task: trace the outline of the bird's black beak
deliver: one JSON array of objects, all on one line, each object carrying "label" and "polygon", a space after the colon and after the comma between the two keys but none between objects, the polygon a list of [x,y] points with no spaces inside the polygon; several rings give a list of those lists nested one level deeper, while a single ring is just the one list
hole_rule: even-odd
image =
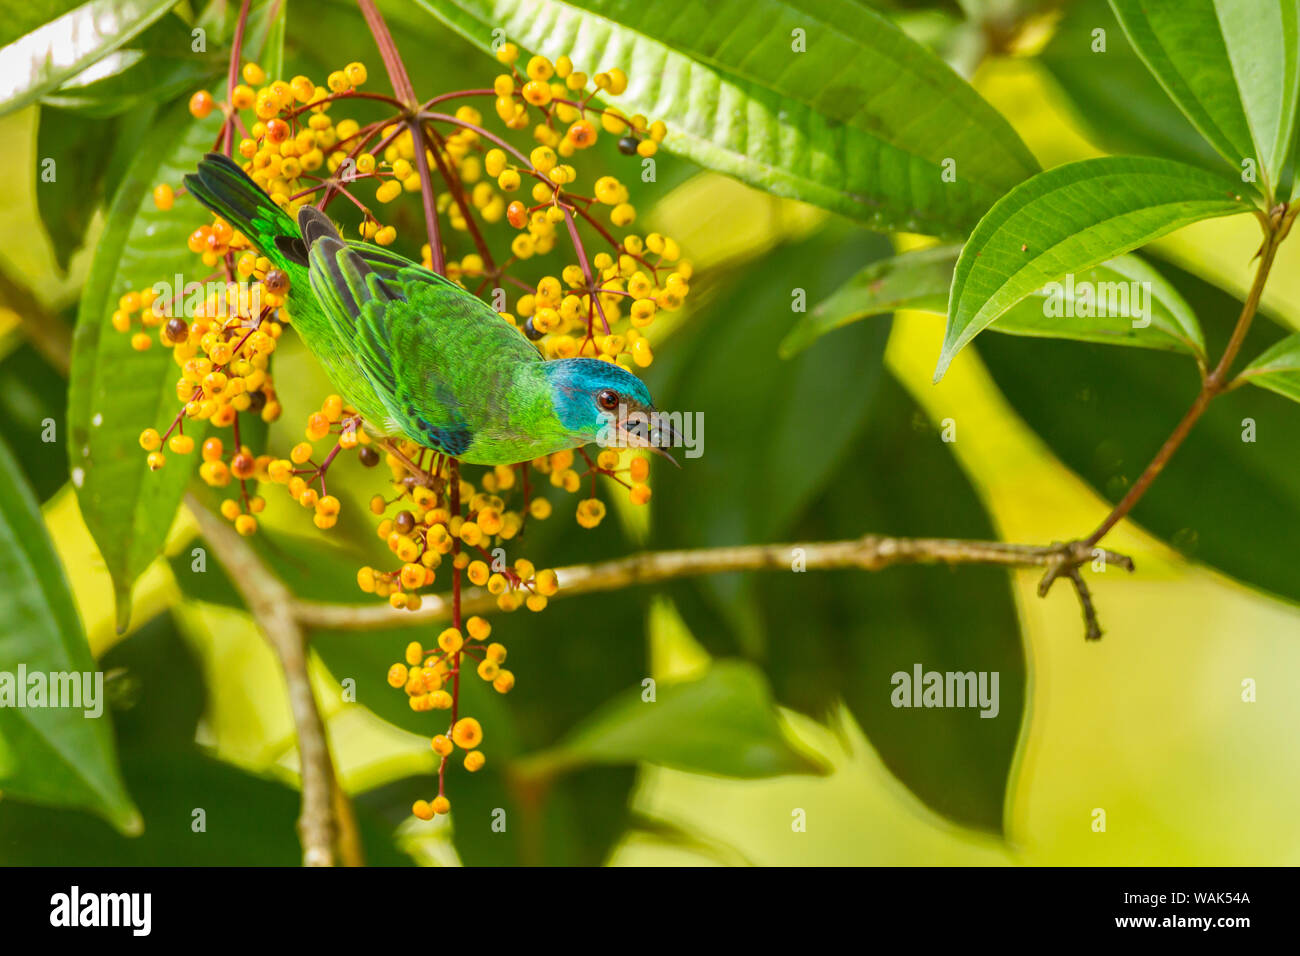
[{"label": "bird's black beak", "polygon": [[664,449],[664,445],[672,446],[681,443],[682,437],[671,425],[655,416],[653,408],[649,408],[646,418],[650,424],[648,428],[640,423],[633,424],[627,418],[617,424],[625,436],[630,447],[643,448],[667,460],[680,469],[680,465],[673,456]]}]

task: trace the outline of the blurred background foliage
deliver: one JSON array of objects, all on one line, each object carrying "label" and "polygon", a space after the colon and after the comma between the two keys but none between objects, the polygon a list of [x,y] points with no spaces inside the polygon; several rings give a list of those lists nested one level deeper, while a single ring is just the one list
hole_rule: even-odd
[{"label": "blurred background foliage", "polygon": [[[971,568],[721,576],[555,602],[546,613],[507,621],[518,686],[509,697],[475,700],[494,750],[480,775],[454,774],[452,823],[420,824],[408,815],[435,770],[428,726],[383,679],[415,630],[312,634],[313,676],[340,777],[355,803],[368,862],[696,864],[1282,864],[1300,861],[1300,826],[1290,808],[1300,780],[1300,697],[1290,692],[1300,665],[1300,585],[1288,558],[1300,511],[1300,478],[1294,468],[1300,417],[1280,396],[1241,388],[1213,409],[1134,515],[1106,543],[1135,557],[1138,573],[1091,576],[1107,636],[1085,645],[1075,599],[1063,586],[1040,601],[1035,572]],[[530,531],[530,554],[551,566],[597,561],[641,549],[850,538],[869,532],[1051,542],[1090,529],[1142,468],[1196,393],[1193,366],[1167,354],[987,334],[931,386],[943,318],[909,311],[853,323],[788,360],[776,353],[792,325],[791,289],[815,305],[867,264],[929,240],[870,232],[848,218],[752,188],[675,155],[659,154],[659,183],[632,187],[649,225],[676,236],[695,265],[701,302],[655,332],[658,360],[647,378],[662,407],[705,412],[705,456],[657,473],[654,505],[585,533],[557,518]],[[92,652],[107,673],[125,793],[118,824],[136,807],[144,829],[127,836],[88,811],[27,803],[17,785],[0,802],[0,863],[295,863],[296,751],[283,683],[274,658],[218,566],[191,571],[196,529],[184,512],[136,586],[130,629],[116,634],[113,585],[70,489],[66,446],[39,440],[43,421],[67,417],[66,340],[104,223],[103,207],[174,102],[224,70],[219,42],[208,59],[174,55],[189,29],[161,3],[161,16],[126,46],[147,54],[91,92],[64,89],[0,117],[0,145],[7,168],[28,171],[53,154],[76,192],[44,189],[29,172],[9,179],[0,195],[0,429],[39,505]],[[1207,165],[1216,159],[1138,63],[1104,3],[967,2],[878,4],[885,14],[948,61],[1006,118],[1043,168],[1112,151],[1167,155]],[[1184,228],[1145,250],[1196,311],[1212,350],[1226,340],[1247,282],[1258,227],[1245,217]],[[325,600],[352,593],[355,569],[380,544],[360,520],[324,545],[303,533],[301,514],[272,498],[256,543],[298,595]],[[420,92],[480,85],[492,63],[420,4],[381,3]],[[289,0],[285,70],[317,76],[350,60],[379,63],[353,4]],[[1001,715],[992,721],[967,710],[898,710],[889,705],[890,673],[924,668],[1001,672]],[[1283,245],[1247,355],[1300,327],[1300,242]],[[275,360],[286,389],[284,423],[300,422],[330,388],[307,354],[288,341]],[[372,489],[349,459],[343,466],[344,514],[359,514]],[[23,4],[0,3],[8,41],[72,3],[22,18]],[[1100,70],[1080,51],[1096,25],[1109,29],[1109,67]],[[646,674],[661,684],[654,719],[634,704]],[[218,3],[199,12],[220,34],[236,5]],[[208,809],[207,834],[190,831],[192,807]],[[513,821],[505,835],[488,826],[497,806]],[[1256,443],[1239,441],[1244,417],[1259,423]],[[1240,702],[1244,678],[1258,682],[1258,703]],[[957,442],[939,441],[943,420],[956,420]],[[1091,830],[1093,808],[1107,810],[1106,833]],[[277,423],[271,441],[283,447],[295,428]],[[791,830],[793,811],[806,812],[806,833]],[[0,778],[9,765],[0,724]]]}]

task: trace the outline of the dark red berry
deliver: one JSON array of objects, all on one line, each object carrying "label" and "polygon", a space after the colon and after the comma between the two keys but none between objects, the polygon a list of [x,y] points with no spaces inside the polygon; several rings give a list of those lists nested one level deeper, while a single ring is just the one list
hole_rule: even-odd
[{"label": "dark red berry", "polygon": [[286,272],[282,270],[273,268],[266,273],[263,283],[268,292],[277,295],[283,294],[288,291],[290,284],[290,280]]}]

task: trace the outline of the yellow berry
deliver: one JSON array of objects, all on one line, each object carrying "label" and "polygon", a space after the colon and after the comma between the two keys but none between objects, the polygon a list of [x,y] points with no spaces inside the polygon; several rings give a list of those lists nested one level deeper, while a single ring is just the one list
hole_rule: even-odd
[{"label": "yellow berry", "polygon": [[457,628],[451,627],[444,630],[438,635],[438,643],[440,648],[445,652],[449,654],[454,654],[462,648],[463,644],[463,638],[461,633]]},{"label": "yellow berry", "polygon": [[475,718],[469,717],[462,717],[457,721],[452,730],[452,739],[456,745],[466,750],[472,750],[480,744],[483,738],[483,734],[481,726]]}]

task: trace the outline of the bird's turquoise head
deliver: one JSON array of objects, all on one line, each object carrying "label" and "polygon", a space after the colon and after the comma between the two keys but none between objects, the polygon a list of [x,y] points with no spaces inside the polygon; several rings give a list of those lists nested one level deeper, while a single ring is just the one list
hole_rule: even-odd
[{"label": "bird's turquoise head", "polygon": [[556,417],[573,439],[585,443],[599,440],[608,445],[606,438],[615,437],[630,445],[649,445],[647,429],[655,411],[649,391],[638,378],[612,362],[586,358],[558,359],[545,363]]}]

